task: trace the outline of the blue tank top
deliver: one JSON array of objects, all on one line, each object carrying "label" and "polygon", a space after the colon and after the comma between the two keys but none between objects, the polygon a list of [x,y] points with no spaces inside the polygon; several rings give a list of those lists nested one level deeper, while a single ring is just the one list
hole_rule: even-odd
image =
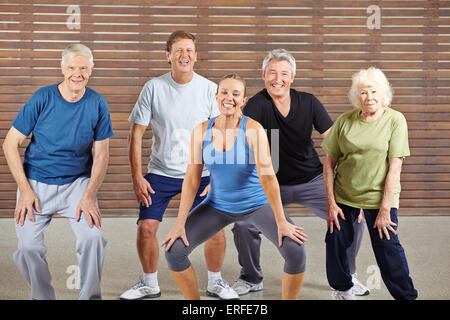
[{"label": "blue tank top", "polygon": [[263,205],[268,203],[268,201],[259,179],[253,153],[250,149],[246,137],[245,130],[248,117],[243,115],[242,117],[233,146],[225,152],[218,151],[213,147],[212,140],[212,127],[217,117],[211,118],[206,131],[203,146],[203,160],[210,173],[210,179],[211,187],[203,203],[211,206],[219,210],[231,213],[244,213],[255,209]]}]

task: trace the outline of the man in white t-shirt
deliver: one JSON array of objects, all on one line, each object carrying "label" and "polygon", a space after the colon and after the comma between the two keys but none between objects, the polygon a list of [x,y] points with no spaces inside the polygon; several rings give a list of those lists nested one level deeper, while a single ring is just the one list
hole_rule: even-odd
[{"label": "man in white t-shirt", "polygon": [[[131,167],[134,191],[140,206],[137,235],[137,248],[144,274],[139,282],[120,296],[123,299],[157,298],[161,295],[157,279],[157,269],[159,253],[159,247],[156,234],[160,222],[170,200],[181,191],[183,180],[186,172],[189,155],[191,133],[196,125],[219,114],[215,98],[217,87],[215,83],[197,74],[193,70],[197,57],[194,35],[181,31],[174,31],[167,40],[166,53],[167,60],[171,66],[171,71],[146,83],[130,115],[131,131],[129,143],[129,156]],[[208,271],[208,286],[206,294],[224,299],[238,299],[239,297],[222,277],[220,272],[225,252],[225,237],[223,229],[205,244],[205,255]],[[153,134],[151,158],[148,167],[148,173],[143,177],[142,170],[142,137],[150,122]],[[199,204],[205,197],[209,188],[209,172],[204,169],[200,186],[194,202],[193,207]]]}]

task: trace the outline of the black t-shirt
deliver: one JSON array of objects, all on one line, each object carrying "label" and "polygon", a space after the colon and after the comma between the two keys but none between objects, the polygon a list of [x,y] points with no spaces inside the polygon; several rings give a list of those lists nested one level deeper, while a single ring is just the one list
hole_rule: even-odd
[{"label": "black t-shirt", "polygon": [[324,132],[332,126],[333,122],[321,102],[313,94],[297,91],[291,88],[290,92],[291,102],[290,110],[287,116],[283,117],[265,88],[250,98],[243,110],[244,114],[257,121],[266,129],[271,149],[273,166],[280,185],[291,185],[305,183],[322,173],[322,165],[315,149],[311,138],[313,126],[320,133]]}]

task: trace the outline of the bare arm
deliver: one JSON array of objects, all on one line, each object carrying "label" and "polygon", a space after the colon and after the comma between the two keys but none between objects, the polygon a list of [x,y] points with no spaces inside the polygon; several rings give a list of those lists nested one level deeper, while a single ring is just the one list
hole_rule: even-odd
[{"label": "bare arm", "polygon": [[189,161],[186,174],[183,182],[179,209],[177,218],[175,224],[167,235],[161,246],[163,246],[167,243],[166,250],[167,252],[178,237],[182,239],[187,247],[189,244],[186,237],[185,230],[185,223],[189,212],[195,199],[197,193],[200,185],[201,177],[203,168],[202,153],[202,145],[207,122],[199,125],[193,130],[191,138]]},{"label": "bare arm", "polygon": [[328,155],[327,155],[323,166],[323,170],[324,184],[327,200],[327,227],[332,234],[336,224],[336,228],[340,231],[340,226],[338,216],[342,219],[345,220],[343,212],[336,203],[334,195],[334,189],[335,169],[337,164],[337,160]]},{"label": "bare arm", "polygon": [[25,217],[28,214],[30,220],[34,223],[33,206],[37,212],[40,212],[39,200],[34,192],[31,188],[27,178],[25,174],[20,154],[19,149],[27,137],[13,127],[11,127],[3,143],[3,148],[9,168],[18,186],[20,194],[14,214],[17,223],[24,224]]},{"label": "bare arm", "polygon": [[329,129],[322,133],[321,134],[322,138],[326,138],[326,137],[330,131],[331,130],[331,126]]},{"label": "bare arm", "polygon": [[248,119],[247,126],[247,138],[251,149],[253,150],[256,162],[256,166],[261,184],[273,211],[278,228],[278,234],[279,246],[281,246],[283,236],[287,236],[300,244],[306,241],[307,235],[302,232],[303,228],[295,226],[286,220],[281,200],[279,185],[272,164],[269,145],[266,134],[262,126],[257,122],[251,119]]},{"label": "bare arm", "polygon": [[96,203],[97,192],[105,176],[109,160],[109,139],[99,141],[94,141],[93,148],[93,162],[90,180],[76,211],[76,220],[79,221],[81,217],[81,213],[83,212],[91,228],[94,225],[101,228],[101,213]]},{"label": "bare arm", "polygon": [[380,238],[382,238],[384,233],[387,239],[390,240],[388,229],[396,235],[396,231],[390,226],[396,226],[396,224],[390,220],[390,212],[392,200],[394,195],[395,189],[400,178],[401,170],[402,168],[403,158],[389,158],[389,168],[388,172],[386,176],[385,184],[382,201],[381,200],[380,209],[374,224],[374,228],[378,228]]},{"label": "bare arm", "polygon": [[131,168],[132,179],[133,183],[133,188],[136,198],[137,202],[147,207],[151,205],[151,198],[149,193],[154,194],[155,192],[149,183],[144,177],[142,173],[142,139],[147,127],[142,125],[132,124],[130,129],[129,142],[128,140],[129,148],[129,160]]}]

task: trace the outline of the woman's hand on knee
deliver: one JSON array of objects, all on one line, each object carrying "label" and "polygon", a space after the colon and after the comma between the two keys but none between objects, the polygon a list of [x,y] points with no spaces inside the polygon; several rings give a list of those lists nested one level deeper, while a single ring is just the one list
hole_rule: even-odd
[{"label": "woman's hand on knee", "polygon": [[394,228],[392,228],[398,225],[391,221],[390,214],[390,208],[380,208],[375,221],[374,226],[373,228],[377,228],[378,230],[379,235],[380,239],[383,239],[383,233],[387,240],[391,240],[390,239],[389,231],[393,233],[395,235],[397,234]]},{"label": "woman's hand on knee", "polygon": [[284,236],[286,236],[290,238],[296,242],[300,244],[303,244],[307,239],[307,235],[301,231],[304,229],[300,227],[290,223],[287,221],[284,222],[279,224],[278,227],[278,243],[280,248],[282,245],[282,240]]},{"label": "woman's hand on knee", "polygon": [[327,228],[331,234],[334,230],[334,225],[339,230],[340,230],[340,226],[338,216],[343,220],[345,220],[345,217],[343,212],[341,208],[336,204],[330,204],[332,205],[328,205],[327,218]]},{"label": "woman's hand on knee", "polygon": [[189,241],[188,243],[185,231],[185,227],[177,224],[175,224],[169,232],[164,240],[161,245],[161,247],[162,247],[167,244],[165,251],[169,251],[175,241],[180,237],[185,245],[185,246],[189,246]]}]

